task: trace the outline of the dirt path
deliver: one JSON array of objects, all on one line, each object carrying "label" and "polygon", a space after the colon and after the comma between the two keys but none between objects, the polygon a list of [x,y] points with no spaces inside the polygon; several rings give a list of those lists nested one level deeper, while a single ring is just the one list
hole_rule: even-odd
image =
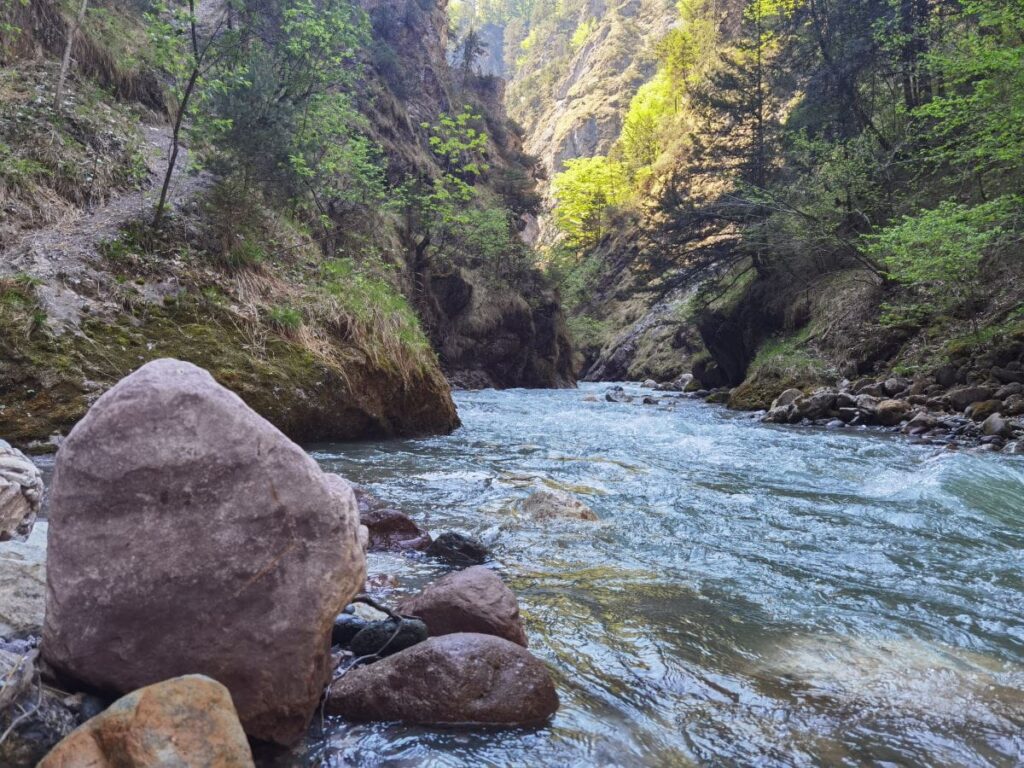
[{"label": "dirt path", "polygon": [[[84,314],[108,316],[119,311],[120,307],[111,297],[111,277],[103,268],[98,248],[103,243],[116,238],[122,227],[133,220],[150,217],[158,200],[171,138],[171,126],[142,124],[139,130],[149,178],[143,190],[127,191],[112,197],[104,204],[62,223],[29,233],[10,249],[0,264],[0,275],[27,274],[40,281],[37,292],[51,329],[58,332],[78,327]],[[180,153],[168,197],[169,206],[173,211],[211,183],[209,174],[188,174],[188,158],[184,148]]]}]

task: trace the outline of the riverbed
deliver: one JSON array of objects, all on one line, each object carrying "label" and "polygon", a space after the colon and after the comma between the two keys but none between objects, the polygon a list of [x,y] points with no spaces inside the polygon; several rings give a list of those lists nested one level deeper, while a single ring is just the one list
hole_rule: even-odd
[{"label": "riverbed", "polygon": [[[332,721],[296,762],[332,766],[506,766],[867,765],[1006,766],[1024,763],[1024,460],[917,446],[898,436],[776,427],[700,402],[673,398],[655,406],[603,402],[604,384],[576,390],[459,393],[456,398],[464,426],[451,437],[313,448],[314,458],[404,510],[433,533],[456,529],[490,542],[496,568],[520,598],[531,649],[553,668],[563,706],[552,723],[543,729],[500,731],[435,730],[403,725],[352,726]],[[517,514],[515,501],[545,487],[570,491],[596,510],[600,523],[534,522]],[[445,572],[437,563],[403,556],[372,555],[369,570],[398,580],[386,599],[397,599]]]}]

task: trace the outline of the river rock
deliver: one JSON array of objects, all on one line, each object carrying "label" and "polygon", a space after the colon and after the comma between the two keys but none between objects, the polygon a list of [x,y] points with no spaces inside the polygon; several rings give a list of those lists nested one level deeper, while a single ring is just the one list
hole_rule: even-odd
[{"label": "river rock", "polygon": [[547,667],[521,646],[491,635],[462,633],[436,637],[372,665],[353,669],[332,684],[325,702],[325,712],[357,722],[400,721],[429,725],[460,724],[505,725],[538,725],[547,722],[558,709],[558,695]]},{"label": "river rock", "polygon": [[538,520],[549,520],[559,518],[586,521],[597,521],[598,517],[587,505],[570,494],[562,491],[542,490],[532,494],[522,502],[522,512]]},{"label": "river rock", "polygon": [[650,389],[655,389],[658,387],[658,383],[652,379],[648,379],[643,382],[643,388]]},{"label": "river rock", "polygon": [[1001,401],[992,399],[972,403],[965,411],[965,415],[969,418],[977,422],[983,422],[990,416],[999,412],[1004,405]]},{"label": "river rock", "polygon": [[994,413],[984,420],[982,427],[982,432],[985,436],[992,437],[1007,438],[1012,435],[1012,431],[1008,422],[998,413]]},{"label": "river rock", "polygon": [[988,387],[978,386],[969,386],[952,390],[948,394],[949,401],[952,407],[955,411],[962,412],[966,410],[970,405],[977,402],[991,399],[994,393],[992,389]]},{"label": "river rock", "polygon": [[522,646],[527,646],[527,639],[521,620],[518,602],[514,594],[495,573],[486,568],[477,566],[447,576],[426,586],[421,593],[400,603],[398,611],[402,614],[421,618],[426,624],[431,637],[467,632],[498,636]]},{"label": "river rock", "polygon": [[486,546],[477,539],[454,532],[447,532],[438,536],[426,550],[427,554],[451,565],[458,567],[464,567],[483,564],[487,560],[489,553]]},{"label": "river rock", "polygon": [[773,401],[770,410],[774,410],[778,408],[785,407],[790,405],[803,396],[803,392],[798,389],[792,388],[784,391]]},{"label": "river rock", "polygon": [[1006,398],[1003,404],[1002,412],[1008,416],[1015,416],[1024,414],[1024,395],[1011,395],[1010,397]]},{"label": "river rock", "polygon": [[42,503],[44,487],[40,470],[29,458],[5,441],[0,440],[0,542],[16,538],[24,540],[30,533]]},{"label": "river rock", "polygon": [[1005,400],[1010,397],[1016,395],[1024,394],[1024,384],[1018,383],[1011,383],[999,388],[994,395],[994,399]]},{"label": "river rock", "polygon": [[1024,383],[1024,371],[1018,370],[1012,370],[1008,368],[993,367],[991,373],[999,381],[1005,383]]},{"label": "river rock", "polygon": [[633,402],[633,398],[625,393],[624,387],[616,386],[606,391],[605,396],[605,400],[611,403],[628,404]]},{"label": "river rock", "polygon": [[417,619],[403,618],[399,624],[393,619],[370,623],[351,639],[349,648],[356,657],[374,656],[387,657],[425,641],[429,635],[425,622]]},{"label": "river rock", "polygon": [[910,409],[910,405],[906,401],[893,399],[889,399],[880,401],[875,410],[875,419],[877,423],[883,426],[895,426],[899,424],[908,416]]},{"label": "river rock", "polygon": [[9,541],[0,543],[0,637],[8,637],[41,634],[45,609],[46,581],[46,556],[47,524],[42,522],[35,525],[26,541]]},{"label": "river rock", "polygon": [[922,411],[917,414],[905,424],[902,431],[907,434],[914,435],[922,434],[935,428],[939,420],[933,415],[925,411]]},{"label": "river rock", "polygon": [[153,768],[158,765],[179,768],[246,768],[254,765],[250,747],[227,688],[212,679],[197,674],[169,680],[141,689],[122,698],[61,741],[40,764],[38,768]]},{"label": "river rock", "polygon": [[183,674],[202,673],[227,685],[248,734],[262,740],[289,744],[304,734],[331,673],[330,638],[333,620],[365,581],[365,567],[354,494],[339,478],[328,478],[305,452],[197,366],[172,360],[159,360],[143,367],[102,396],[66,439],[57,457],[50,514],[48,583],[43,657],[57,672],[95,689],[123,693]]},{"label": "river rock", "polygon": [[893,398],[907,390],[911,385],[912,382],[908,379],[901,377],[893,377],[886,380],[883,384],[883,390],[888,397]]},{"label": "river rock", "polygon": [[368,511],[360,515],[360,521],[369,531],[369,551],[415,551],[428,549],[432,541],[430,535],[421,529],[413,520],[403,513],[393,509],[384,508]]}]

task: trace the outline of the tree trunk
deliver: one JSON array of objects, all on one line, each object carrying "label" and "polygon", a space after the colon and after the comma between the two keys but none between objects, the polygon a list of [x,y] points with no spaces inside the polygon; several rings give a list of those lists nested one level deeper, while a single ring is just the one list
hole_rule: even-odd
[{"label": "tree trunk", "polygon": [[61,111],[61,101],[65,82],[69,70],[74,40],[84,21],[89,0],[82,0],[74,25],[69,25],[67,30],[66,41],[60,70],[55,90],[54,107],[57,111]]}]

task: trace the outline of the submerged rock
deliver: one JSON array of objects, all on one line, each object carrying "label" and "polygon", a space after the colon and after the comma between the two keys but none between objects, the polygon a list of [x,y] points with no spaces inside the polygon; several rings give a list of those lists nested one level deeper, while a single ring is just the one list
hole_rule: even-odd
[{"label": "submerged rock", "polygon": [[61,741],[40,764],[38,768],[153,768],[158,765],[179,768],[247,768],[253,766],[252,753],[228,690],[217,681],[198,675],[190,675],[159,683],[134,692],[122,698]]},{"label": "submerged rock", "polygon": [[559,702],[553,681],[546,666],[519,645],[491,635],[475,634],[452,634],[431,639],[370,666],[352,669],[330,687],[325,703],[325,712],[356,722],[400,721],[430,725],[453,724],[533,725],[545,723],[557,710]]},{"label": "submerged rock", "polygon": [[487,547],[477,539],[454,532],[440,534],[426,550],[427,554],[451,565],[460,567],[485,564],[489,554]]},{"label": "submerged rock", "polygon": [[334,619],[365,581],[365,567],[354,494],[340,478],[328,478],[307,454],[198,367],[171,359],[148,364],[106,393],[72,432],[58,454],[53,484],[49,539],[49,568],[43,655],[57,672],[99,690],[127,692],[182,674],[201,673],[225,683],[248,733],[262,740],[289,743],[303,735],[330,675],[330,635]]},{"label": "submerged rock", "polygon": [[0,440],[0,542],[16,538],[25,539],[31,531],[42,504],[44,489],[41,472],[31,460],[4,440]]},{"label": "submerged rock", "polygon": [[597,521],[598,517],[587,505],[570,494],[560,491],[543,490],[533,493],[522,502],[522,512],[538,520],[547,520],[559,518],[587,521]]},{"label": "submerged rock", "polygon": [[470,632],[497,636],[526,647],[527,641],[516,597],[499,576],[486,568],[477,566],[447,576],[426,586],[419,594],[402,602],[398,609],[401,614],[419,617],[425,622],[431,636]]},{"label": "submerged rock", "polygon": [[369,531],[369,551],[414,551],[427,549],[432,541],[429,534],[421,529],[413,520],[403,513],[393,509],[383,508],[360,513],[360,521]]}]

